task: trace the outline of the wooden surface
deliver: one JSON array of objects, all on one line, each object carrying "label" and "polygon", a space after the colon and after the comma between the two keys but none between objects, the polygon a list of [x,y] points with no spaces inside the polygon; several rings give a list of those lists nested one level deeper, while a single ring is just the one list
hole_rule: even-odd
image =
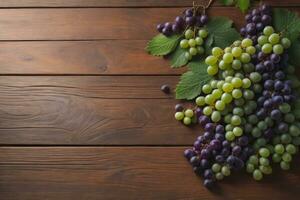
[{"label": "wooden surface", "polygon": [[[0,199],[7,200],[104,200],[109,199],[144,200],[170,200],[226,199],[291,200],[300,198],[300,173],[299,169],[300,159],[296,159],[291,171],[285,172],[275,169],[274,175],[257,184],[246,174],[236,174],[219,184],[218,188],[213,191],[206,190],[182,155],[183,150],[192,144],[195,138],[203,132],[199,127],[187,128],[173,120],[173,107],[177,101],[173,99],[174,94],[166,95],[159,91],[161,84],[168,84],[174,89],[180,75],[185,69],[171,70],[166,60],[148,55],[144,50],[147,41],[156,34],[155,25],[160,22],[171,20],[192,1],[180,0],[148,0],[142,1],[122,0],[4,0],[0,2],[0,158]],[[233,19],[239,28],[244,22],[241,13],[236,9],[215,3],[209,13],[215,16],[223,15]],[[272,5],[289,8],[300,12],[300,0],[275,1],[268,0]]]}]

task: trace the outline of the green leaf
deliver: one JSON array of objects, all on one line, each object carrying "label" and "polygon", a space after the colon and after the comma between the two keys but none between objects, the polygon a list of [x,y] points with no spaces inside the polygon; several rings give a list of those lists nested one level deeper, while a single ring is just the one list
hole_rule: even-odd
[{"label": "green leaf", "polygon": [[278,8],[276,9],[274,9],[273,16],[273,23],[275,28],[277,32],[281,32],[283,36],[289,38],[292,42],[296,40],[299,36],[300,30],[300,20],[297,14],[297,13],[289,11],[290,10]]},{"label": "green leaf", "polygon": [[185,73],[181,76],[180,81],[177,86],[176,89],[176,99],[184,99],[191,100],[198,96],[201,92],[202,86],[207,83],[213,78],[207,74],[207,65],[203,62],[195,61],[188,63],[189,71]]},{"label": "green leaf", "polygon": [[240,36],[238,32],[233,28],[232,27],[233,22],[227,18],[225,17],[215,17],[211,19],[207,25],[207,28],[209,33],[213,38],[213,43],[210,45],[221,47],[219,48],[224,48],[230,45],[236,40],[240,38]]},{"label": "green leaf", "polygon": [[289,58],[289,63],[290,63],[295,66],[298,67],[300,67],[300,42],[299,40],[295,40],[292,44],[293,45],[289,48],[288,52]]},{"label": "green leaf", "polygon": [[204,47],[206,55],[207,55],[211,54],[212,46],[212,45],[214,41],[213,35],[211,34],[209,34],[204,43]]},{"label": "green leaf", "polygon": [[173,52],[170,56],[171,67],[174,68],[178,68],[184,66],[188,63],[188,61],[185,56],[185,54],[186,50],[181,48],[182,47],[178,46],[175,51],[176,52]]},{"label": "green leaf", "polygon": [[230,6],[234,4],[234,0],[220,0],[218,1],[227,6]]},{"label": "green leaf", "polygon": [[179,42],[179,40],[181,37],[181,35],[175,35],[168,37],[162,34],[160,34],[156,36],[150,41],[149,42],[146,48],[147,52],[155,56],[162,56],[167,55],[173,51],[175,49]]},{"label": "green leaf", "polygon": [[239,33],[234,28],[230,28],[223,31],[222,34],[214,34],[214,46],[219,46],[217,47],[224,48],[230,46],[233,42],[239,39],[240,37]]},{"label": "green leaf", "polygon": [[239,7],[242,12],[243,12],[247,11],[250,5],[250,0],[237,0],[237,3],[236,3],[238,7]]}]

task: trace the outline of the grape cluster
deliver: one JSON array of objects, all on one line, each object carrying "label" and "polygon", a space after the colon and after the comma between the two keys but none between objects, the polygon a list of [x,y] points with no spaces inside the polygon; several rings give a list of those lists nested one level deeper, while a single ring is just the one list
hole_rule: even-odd
[{"label": "grape cluster", "polygon": [[176,106],[175,118],[188,125],[197,120],[204,129],[204,134],[198,137],[192,149],[187,149],[184,154],[191,164],[195,172],[204,178],[204,185],[211,188],[217,180],[221,180],[233,172],[244,169],[253,176],[254,180],[261,180],[264,176],[272,173],[272,163],[278,163],[283,170],[289,169],[293,157],[298,151],[300,143],[300,123],[297,118],[292,112],[296,95],[295,88],[300,87],[300,83],[294,75],[294,67],[288,64],[287,50],[291,45],[290,40],[276,33],[272,25],[271,7],[264,5],[251,11],[246,17],[247,25],[240,30],[244,39],[236,41],[230,46],[224,49],[217,47],[212,48],[212,54],[204,60],[208,66],[207,73],[214,78],[209,83],[202,86],[202,95],[196,98],[197,108],[184,110],[182,106]]},{"label": "grape cluster", "polygon": [[172,34],[176,34],[184,32],[187,28],[196,27],[203,27],[208,21],[208,16],[199,12],[198,8],[194,7],[186,10],[185,11],[182,16],[177,16],[172,24],[170,21],[162,24],[158,24],[157,27],[158,32],[159,32],[167,36],[171,36]]}]

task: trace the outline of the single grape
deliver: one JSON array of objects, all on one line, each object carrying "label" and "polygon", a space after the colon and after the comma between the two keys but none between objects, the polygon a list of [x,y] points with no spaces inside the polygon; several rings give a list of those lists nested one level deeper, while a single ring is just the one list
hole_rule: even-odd
[{"label": "single grape", "polygon": [[207,30],[203,29],[201,29],[198,31],[198,35],[202,38],[206,38],[208,35],[208,34]]},{"label": "single grape", "polygon": [[181,39],[180,46],[181,48],[185,49],[189,47],[189,45],[188,40],[184,39],[182,41]]},{"label": "single grape", "polygon": [[183,120],[184,116],[184,113],[182,112],[176,112],[175,115],[175,119],[179,121]]},{"label": "single grape", "polygon": [[280,165],[281,169],[285,170],[289,170],[290,168],[290,164],[288,162],[282,161],[281,160]]},{"label": "single grape", "polygon": [[232,97],[236,99],[238,99],[242,97],[243,95],[242,91],[239,89],[234,89],[232,92]]},{"label": "single grape", "polygon": [[222,55],[223,54],[223,50],[222,49],[218,47],[214,47],[212,50],[212,55],[216,57],[218,57]]},{"label": "single grape", "polygon": [[263,177],[263,175],[260,170],[256,169],[256,171],[255,169],[253,173],[253,177],[256,181],[260,181]]},{"label": "single grape", "polygon": [[228,64],[232,63],[233,59],[233,55],[230,53],[225,53],[223,56],[223,61]]},{"label": "single grape", "polygon": [[242,40],[241,46],[244,48],[248,47],[253,45],[253,41],[251,39],[247,38],[246,38]]},{"label": "single grape", "polygon": [[281,41],[282,46],[286,49],[288,49],[291,45],[291,41],[287,38],[282,38]]},{"label": "single grape", "polygon": [[242,53],[241,57],[240,58],[242,63],[249,63],[251,60],[251,56],[247,53]]},{"label": "single grape", "polygon": [[192,47],[189,49],[189,53],[193,56],[195,56],[198,52],[196,48],[194,47]]},{"label": "single grape", "polygon": [[223,111],[225,109],[225,105],[227,105],[221,100],[217,101],[215,104],[215,108],[220,111]]},{"label": "single grape", "polygon": [[270,26],[266,26],[263,31],[264,35],[269,36],[274,33],[274,28]]},{"label": "single grape", "polygon": [[240,116],[236,115],[233,115],[231,119],[231,123],[232,125],[237,126],[241,124],[241,120]]},{"label": "single grape", "polygon": [[208,75],[213,76],[217,74],[218,72],[218,67],[214,66],[208,66],[207,71]]},{"label": "single grape", "polygon": [[225,83],[222,87],[223,91],[228,93],[232,92],[233,88],[233,85],[230,83]]},{"label": "single grape", "polygon": [[266,148],[260,148],[259,153],[259,155],[265,158],[269,157],[270,153],[270,151]]},{"label": "single grape", "polygon": [[267,43],[268,43],[268,37],[263,35],[259,37],[258,40],[258,44],[262,46]]},{"label": "single grape", "polygon": [[183,122],[185,125],[190,125],[192,121],[192,119],[188,117],[184,117]]},{"label": "single grape", "polygon": [[221,170],[222,174],[225,176],[229,176],[231,173],[230,168],[227,166],[223,166]]},{"label": "single grape", "polygon": [[278,55],[282,54],[284,50],[283,46],[281,44],[277,44],[273,46],[273,52]]},{"label": "single grape", "polygon": [[204,106],[203,113],[204,115],[209,116],[210,116],[213,110],[212,109],[210,106],[206,106],[205,108]]},{"label": "single grape", "polygon": [[196,45],[202,45],[204,41],[203,40],[201,37],[196,37],[195,39]]},{"label": "single grape", "polygon": [[242,62],[240,60],[235,59],[235,61],[234,59],[232,63],[232,67],[234,70],[238,70],[241,69],[242,65]]},{"label": "single grape", "polygon": [[262,47],[262,51],[264,54],[268,54],[272,52],[272,45],[268,43],[264,44]]},{"label": "single grape", "polygon": [[205,63],[208,65],[215,65],[217,62],[217,57],[213,56],[209,56],[205,59]]},{"label": "single grape", "polygon": [[205,97],[201,96],[200,95],[197,99],[196,97],[196,103],[198,106],[202,106],[205,105]]},{"label": "single grape", "polygon": [[280,38],[279,34],[275,33],[274,33],[270,35],[268,39],[269,42],[273,45],[278,44],[280,39]]},{"label": "single grape", "polygon": [[232,55],[237,58],[241,56],[242,52],[242,49],[239,47],[234,47],[232,50]]},{"label": "single grape", "polygon": [[243,135],[243,129],[239,127],[235,127],[233,130],[234,135],[237,137],[239,137]]},{"label": "single grape", "polygon": [[187,109],[184,113],[185,116],[191,118],[195,115],[194,114],[193,110],[189,109]]},{"label": "single grape", "polygon": [[188,39],[192,39],[193,38],[195,33],[194,32],[193,30],[189,29],[187,30],[186,30],[185,34],[185,38]]},{"label": "single grape", "polygon": [[221,119],[221,113],[218,111],[213,111],[211,116],[211,120],[214,122],[219,122]]},{"label": "single grape", "polygon": [[296,147],[294,147],[296,146],[292,144],[288,144],[285,149],[286,149],[286,152],[290,154],[295,154],[297,151]]}]

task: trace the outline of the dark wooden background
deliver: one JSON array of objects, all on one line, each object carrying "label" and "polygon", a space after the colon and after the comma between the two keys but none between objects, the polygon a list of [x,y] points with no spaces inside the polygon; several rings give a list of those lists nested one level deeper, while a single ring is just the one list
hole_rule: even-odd
[{"label": "dark wooden background", "polygon": [[[187,6],[191,5],[191,0],[42,0],[2,0],[0,4],[0,175],[0,200],[59,200],[76,199],[80,200],[133,199],[142,200],[153,199],[157,200],[198,199],[300,199],[300,159],[296,159],[291,171],[285,172],[275,169],[274,175],[257,184],[248,174],[237,174],[223,181],[215,192],[210,192],[202,186],[201,179],[195,176],[182,154],[183,150],[192,144],[197,135],[201,134],[201,130],[197,127],[192,130],[181,125],[173,120],[173,106],[176,102],[172,95],[166,96],[158,90],[162,84],[170,84],[173,89],[184,69],[171,70],[167,61],[146,54],[144,48],[148,40],[156,34],[155,27],[157,23],[171,20]],[[242,14],[235,8],[223,7],[216,2],[209,13],[213,15],[223,15],[232,18],[238,27],[244,23]],[[300,0],[273,1],[269,0],[270,5],[286,7],[300,12]]]}]

